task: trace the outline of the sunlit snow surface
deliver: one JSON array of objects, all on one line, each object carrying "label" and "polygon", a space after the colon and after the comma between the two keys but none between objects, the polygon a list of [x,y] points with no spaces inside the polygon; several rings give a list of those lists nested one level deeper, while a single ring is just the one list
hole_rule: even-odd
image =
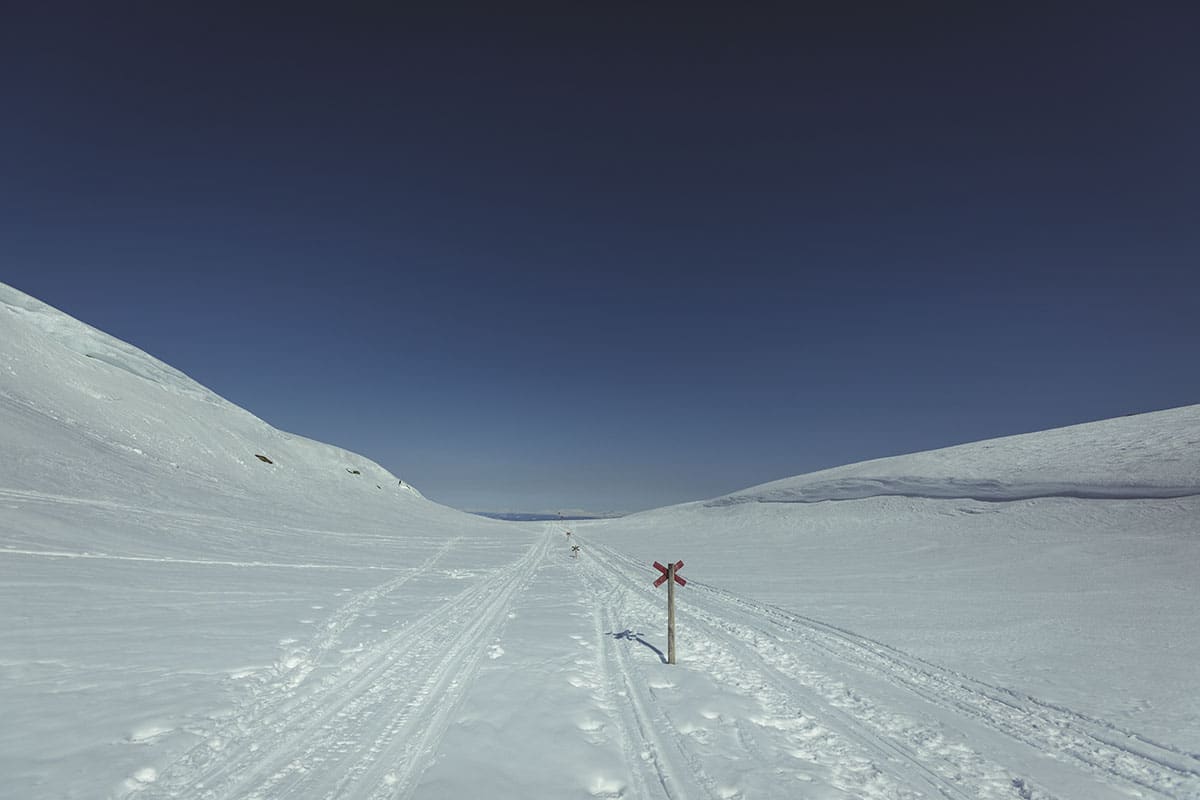
[{"label": "sunlit snow surface", "polygon": [[[33,798],[1057,798],[1200,797],[1200,499],[1200,406],[855,465],[769,484],[713,500],[598,522],[501,523],[431,504],[385,469],[351,453],[276,430],[162,363],[0,283],[0,798]],[[651,587],[655,560],[684,559],[688,586],[677,590],[679,664],[665,666],[665,591]]]}]

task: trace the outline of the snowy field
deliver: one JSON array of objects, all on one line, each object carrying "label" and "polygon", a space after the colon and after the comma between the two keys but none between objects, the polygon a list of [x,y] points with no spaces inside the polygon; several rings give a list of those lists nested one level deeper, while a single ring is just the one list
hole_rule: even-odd
[{"label": "snowy field", "polygon": [[[501,523],[438,506],[376,464],[346,451],[276,430],[162,363],[0,283],[0,799],[366,798],[1200,798],[1200,405],[862,464],[767,484],[713,500],[600,521]],[[679,664],[667,666],[665,590],[652,588],[652,560],[684,559],[688,585],[677,591]]]}]

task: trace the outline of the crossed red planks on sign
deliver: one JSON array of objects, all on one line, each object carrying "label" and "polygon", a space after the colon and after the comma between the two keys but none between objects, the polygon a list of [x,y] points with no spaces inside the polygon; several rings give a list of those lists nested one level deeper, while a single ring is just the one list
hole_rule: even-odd
[{"label": "crossed red planks on sign", "polygon": [[[662,573],[660,577],[654,581],[654,586],[658,587],[668,580],[669,568],[656,561],[652,565]],[[674,579],[677,584],[681,586],[686,586],[686,580],[679,575],[679,570],[683,567],[684,563],[681,559],[674,564]]]}]

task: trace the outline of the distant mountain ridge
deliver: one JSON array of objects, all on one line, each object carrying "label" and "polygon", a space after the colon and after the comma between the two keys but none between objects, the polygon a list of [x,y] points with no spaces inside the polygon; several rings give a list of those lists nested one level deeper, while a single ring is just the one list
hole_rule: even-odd
[{"label": "distant mountain ridge", "polygon": [[564,513],[548,512],[505,512],[471,511],[475,515],[497,520],[526,522],[530,521],[577,520],[589,520],[612,519],[618,518],[624,515],[613,513],[595,513],[573,512]]}]

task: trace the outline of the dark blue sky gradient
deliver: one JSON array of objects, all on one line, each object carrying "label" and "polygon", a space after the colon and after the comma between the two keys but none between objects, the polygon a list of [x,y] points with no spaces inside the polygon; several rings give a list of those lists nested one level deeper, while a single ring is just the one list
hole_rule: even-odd
[{"label": "dark blue sky gradient", "polygon": [[311,14],[298,7],[108,7],[83,2],[7,10],[0,32],[0,278],[165,360],[276,426],[367,454],[437,500],[463,508],[632,510],[716,495],[760,482],[853,461],[1200,401],[1200,102],[1197,12],[1159,4],[1015,9],[974,4],[859,6],[845,16],[745,7],[726,15],[630,10],[583,18],[466,10],[417,14],[376,5]]}]

